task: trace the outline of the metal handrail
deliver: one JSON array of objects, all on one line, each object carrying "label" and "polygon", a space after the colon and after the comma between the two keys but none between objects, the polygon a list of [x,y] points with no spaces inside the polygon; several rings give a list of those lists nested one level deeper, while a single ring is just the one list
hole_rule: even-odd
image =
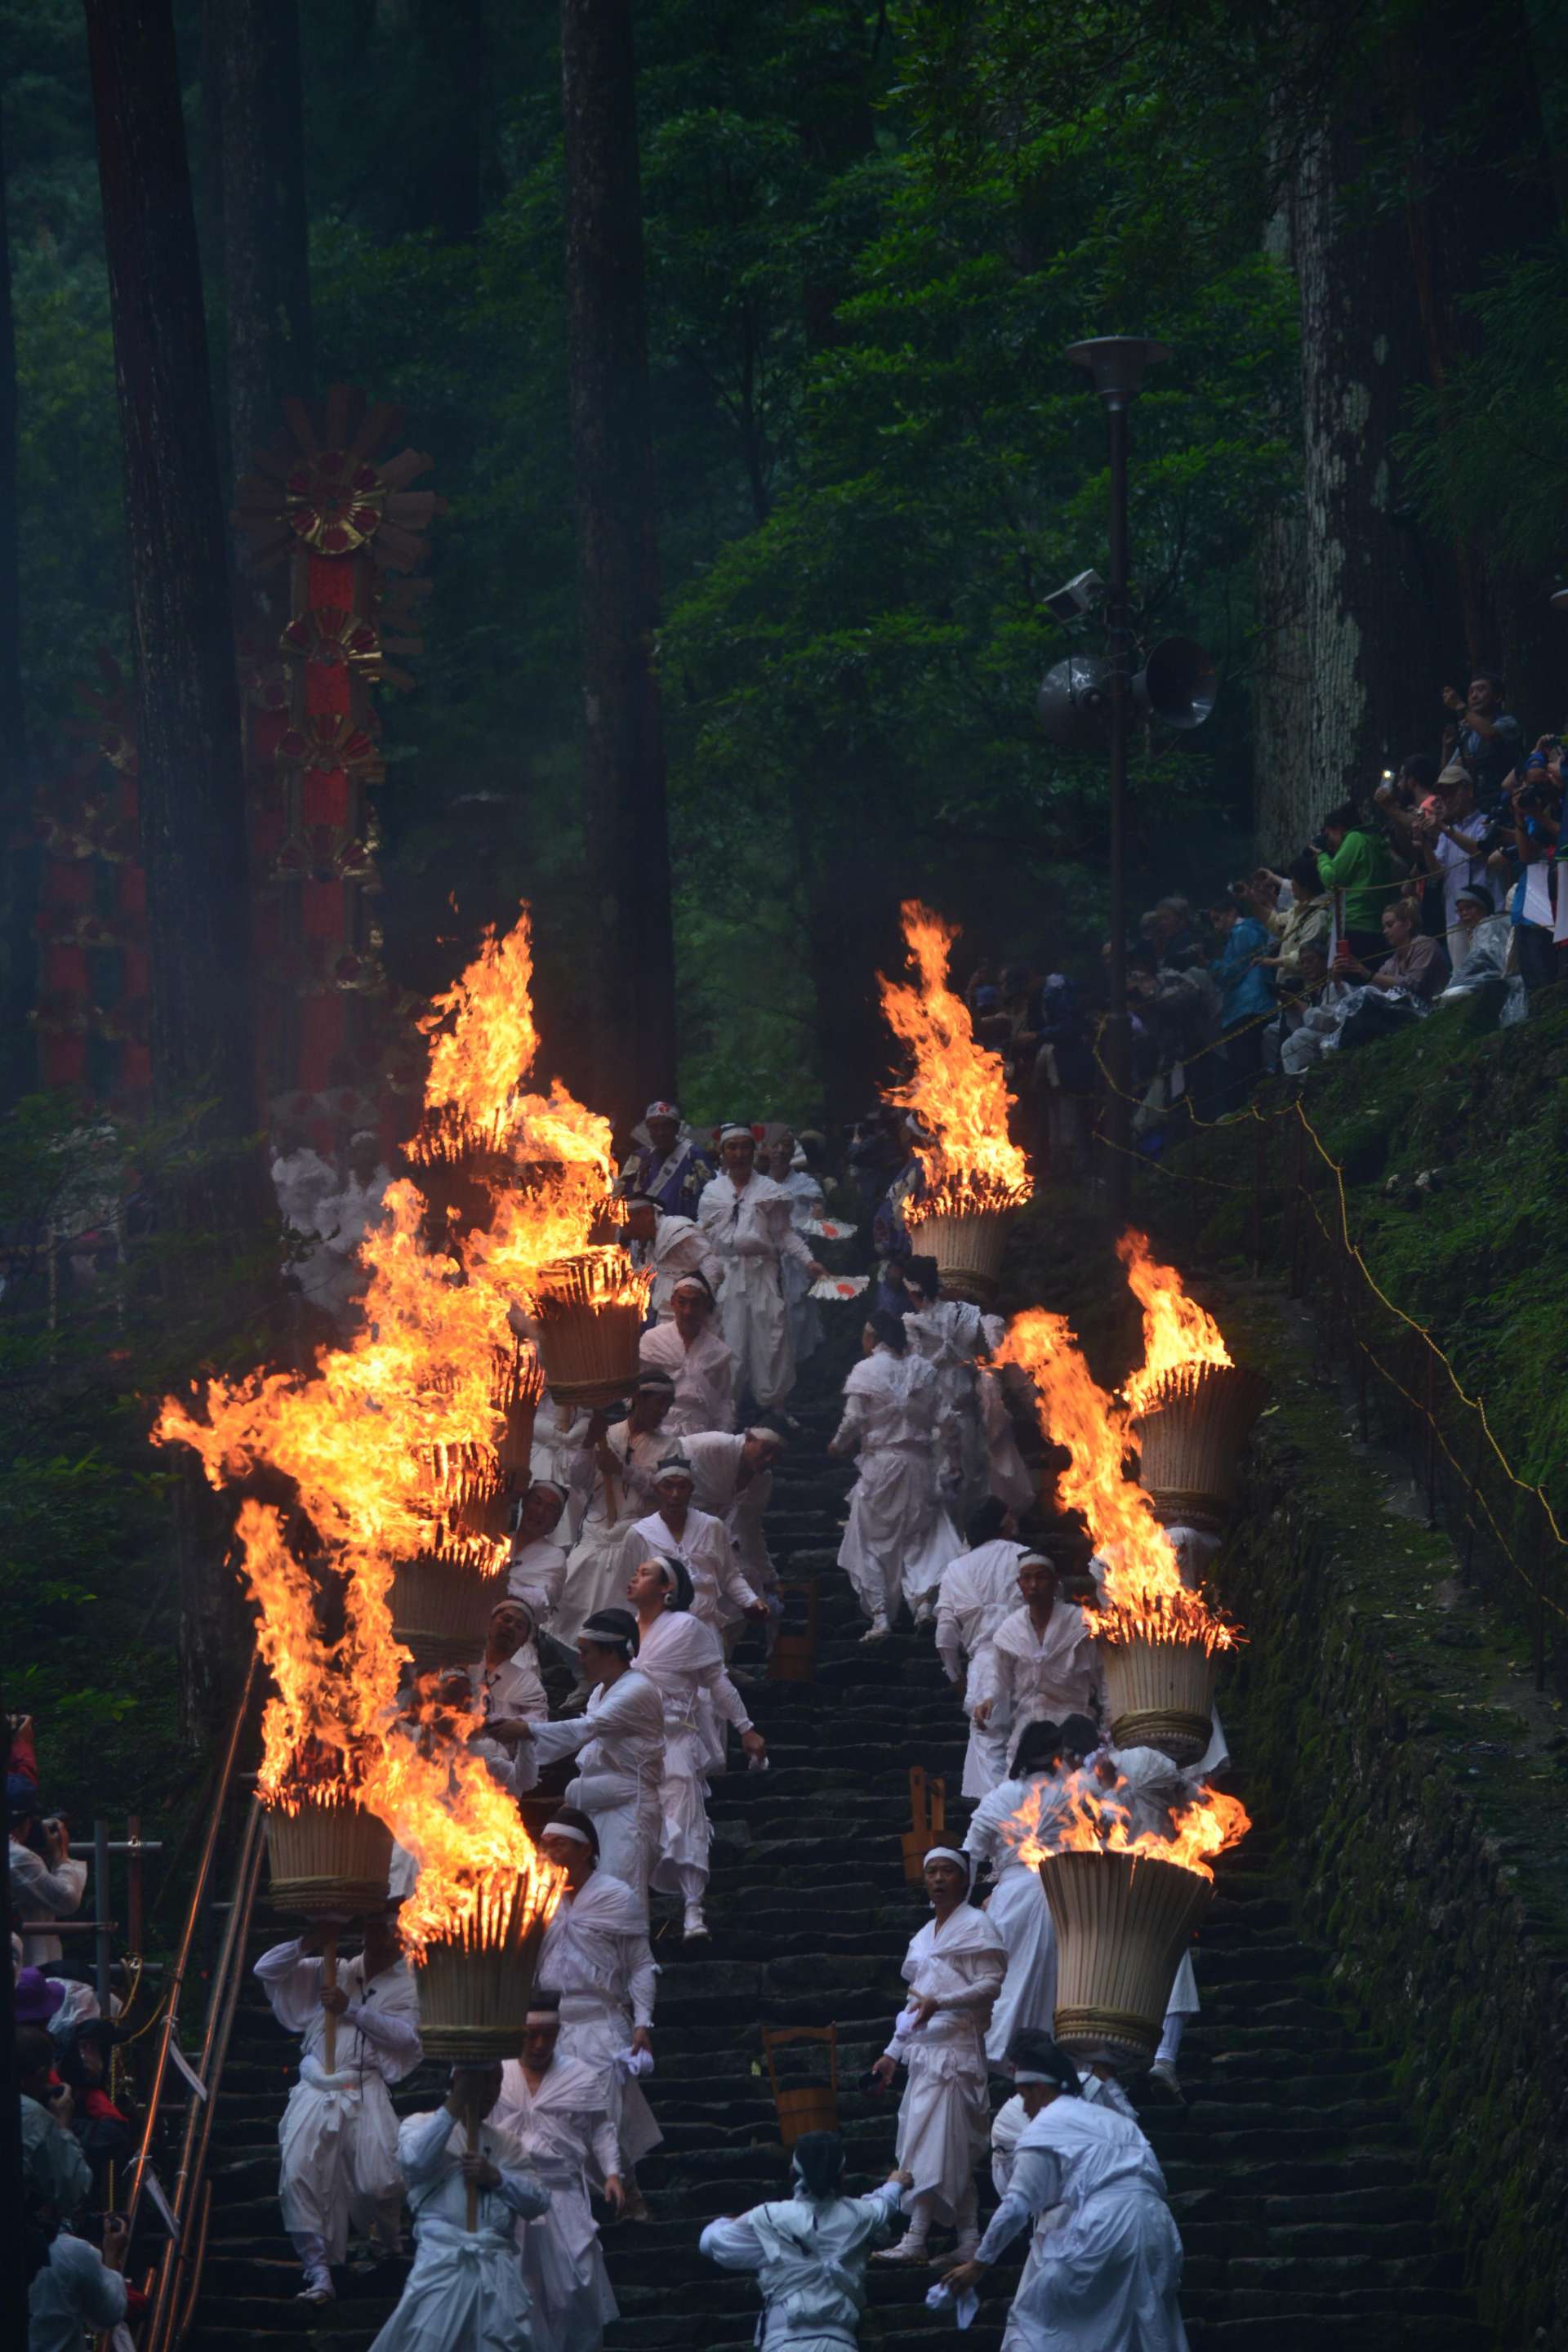
[{"label": "metal handrail", "polygon": [[[133,2232],[147,2181],[153,2171],[153,2154],[168,2085],[171,2048],[177,2048],[182,1998],[191,1969],[198,1931],[208,1906],[209,1892],[226,1812],[238,1774],[237,1768],[258,1674],[258,1661],[253,1652],[236,1707],[217,1777],[177,1954],[164,1993],[165,2010],[145,2105],[144,2123],[123,2210],[129,2230]],[[225,1980],[215,1974],[209,2002],[204,2067]],[[163,2301],[162,2280],[174,2267],[174,2245],[169,2244],[160,2258],[156,2293]],[[243,1951],[243,1942],[233,1945],[234,1912],[230,1912],[224,1949]],[[209,2095],[205,2103],[189,2094],[189,2109],[211,2105],[212,2084],[203,2071]],[[175,2205],[174,2210],[183,2241],[187,2219]],[[194,2118],[187,2111],[185,2140],[190,2141]]]}]

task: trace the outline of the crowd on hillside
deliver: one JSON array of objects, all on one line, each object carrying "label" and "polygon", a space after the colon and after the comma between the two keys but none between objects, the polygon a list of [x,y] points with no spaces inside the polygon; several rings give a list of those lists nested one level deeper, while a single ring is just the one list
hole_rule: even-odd
[{"label": "crowd on hillside", "polygon": [[[1557,980],[1568,935],[1568,880],[1560,846],[1564,790],[1563,739],[1543,735],[1528,751],[1500,677],[1484,673],[1444,696],[1449,719],[1438,751],[1411,753],[1366,796],[1331,808],[1312,840],[1286,845],[1277,863],[1230,881],[1208,906],[1170,894],[1142,911],[1127,950],[1134,1138],[1145,1152],[1157,1153],[1188,1112],[1204,1120],[1235,1108],[1265,1076],[1299,1079],[1318,1061],[1423,1021],[1435,1008],[1467,1001],[1505,1025],[1526,1018],[1531,993]],[[1003,1054],[1018,1103],[1018,1138],[1059,1181],[1081,1174],[1109,1082],[1098,1040],[1106,992],[1063,971],[1019,962],[975,969],[967,993],[978,1034]]]},{"label": "crowd on hillside", "polygon": [[[819,1139],[743,1121],[700,1140],[664,1101],[651,1104],[621,1171],[630,1245],[654,1276],[638,1381],[626,1407],[590,1415],[541,1404],[503,1596],[468,1668],[407,1668],[403,1700],[411,1738],[463,1740],[526,1811],[565,1887],[540,1954],[525,2032],[504,2064],[457,2068],[439,2103],[400,2115],[392,2095],[423,2062],[417,1990],[395,1923],[417,1865],[395,1849],[386,1910],[330,1966],[320,1932],[282,1938],[255,1963],[259,1987],[300,2057],[279,2126],[279,2200],[309,2305],[332,2303],[345,2262],[369,2272],[400,2256],[411,2215],[414,2261],[375,2352],[595,2352],[616,2310],[600,2242],[606,2222],[651,2220],[637,2167],[657,2146],[657,1977],[650,1930],[709,1939],[710,1794],[717,1774],[769,1764],[744,1696],[778,1631],[781,1605],[766,1524],[774,1465],[805,1433],[790,1412],[800,1362],[823,1342],[820,1248],[850,1232],[827,1214]],[[1080,1605],[1096,1589],[1088,1544],[1039,1507],[1038,1433],[1026,1381],[992,1364],[1001,1326],[944,1287],[904,1234],[847,1314],[859,1338],[828,1454],[857,1464],[838,1555],[874,1645],[906,1625],[936,1648],[969,1730],[963,1793],[976,1805],[962,1845],[931,1847],[923,1874],[931,1917],[909,1943],[905,2000],[872,2074],[900,2095],[895,2170],[868,2199],[844,2195],[845,2145],[816,2134],[796,2147],[788,2196],[705,2228],[700,2245],[722,2267],[757,2272],[764,2298],[763,2344],[853,2342],[869,2259],[931,2267],[938,2303],[958,2312],[1018,2233],[1034,2231],[1010,2342],[1181,2352],[1180,2249],[1158,2166],[1109,2055],[1074,2062],[1054,2044],[1055,1937],[1039,1876],[1019,1855],[1025,1834],[1092,1794],[1136,1831],[1160,1824],[1226,1760],[1221,1735],[1193,1773],[1108,1742],[1100,1673]],[[58,2352],[126,2315],[124,2231],[104,2212],[102,2126],[130,2137],[112,2065],[117,2030],[64,1968],[48,1923],[82,1902],[87,1874],[37,1798],[30,1742],[18,1726],[11,1748],[12,1901],[24,1927],[16,1977],[35,2352]],[[880,1126],[855,1139],[846,1169],[881,1238],[899,1226],[909,1128],[889,1156]],[[1197,2006],[1190,1959],[1179,1970],[1150,2085],[1178,2100],[1181,2028]],[[1000,2205],[983,2232],[979,2189],[987,2164]]]}]

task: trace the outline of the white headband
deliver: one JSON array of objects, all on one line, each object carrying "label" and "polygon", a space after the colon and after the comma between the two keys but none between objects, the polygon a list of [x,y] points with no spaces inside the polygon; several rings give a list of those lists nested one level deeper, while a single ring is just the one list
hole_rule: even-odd
[{"label": "white headband", "polygon": [[553,1837],[591,1845],[592,1841],[586,1832],[574,1825],[552,1821],[545,1824],[541,1833],[542,1838]]},{"label": "white headband", "polygon": [[1014,2083],[1020,2085],[1033,2084],[1047,2084],[1060,2089],[1061,2085],[1055,2077],[1015,2067],[1012,2075]]},{"label": "white headband", "polygon": [[720,1139],[721,1144],[734,1139],[742,1138],[754,1145],[757,1139],[751,1127],[736,1123],[725,1127],[721,1129]]},{"label": "white headband", "polygon": [[526,2014],[526,2023],[530,2025],[552,2023],[559,2026],[562,2021],[559,2008],[535,2009],[531,2006]]},{"label": "white headband", "polygon": [[966,1877],[970,1874],[970,1860],[964,1853],[946,1846],[937,1845],[928,1848],[922,1859],[922,1867],[936,1860],[951,1861],[963,1870]]}]

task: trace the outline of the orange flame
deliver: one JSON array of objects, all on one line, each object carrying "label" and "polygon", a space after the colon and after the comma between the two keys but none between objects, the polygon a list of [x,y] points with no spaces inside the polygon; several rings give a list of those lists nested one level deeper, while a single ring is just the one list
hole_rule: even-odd
[{"label": "orange flame", "polygon": [[[526,909],[502,940],[487,930],[476,959],[420,1024],[431,1042],[426,1118],[409,1156],[425,1164],[463,1163],[492,1198],[489,1227],[428,1248],[429,1206],[414,1182],[395,1182],[360,1250],[368,1276],[363,1324],[349,1342],[322,1351],[310,1371],[210,1381],[197,1407],[166,1399],[153,1438],[192,1446],[215,1488],[266,1473],[281,1474],[297,1492],[314,1571],[296,1555],[277,1508],[247,1496],[236,1523],[246,1580],[260,1612],[257,1642],[278,1685],[264,1722],[263,1796],[283,1804],[303,1786],[350,1790],[384,1822],[421,1868],[400,1924],[416,1953],[436,1937],[494,1942],[522,1900],[531,1916],[553,1911],[562,1882],[527,1837],[513,1801],[463,1742],[476,1718],[426,1710],[413,1735],[396,1703],[406,1650],[394,1634],[389,1599],[395,1562],[423,1554],[468,1572],[499,1573],[508,1547],[490,1528],[510,1407],[536,1399],[542,1381],[536,1356],[519,1349],[510,1318],[542,1266],[585,1251],[605,1217],[615,1179],[609,1125],[553,1082],[546,1097],[522,1091],[540,1045],[532,1015],[530,929]],[[595,1250],[595,1297],[647,1290],[623,1249]],[[317,1595],[321,1578],[340,1580],[344,1633],[331,1643],[321,1634]]]},{"label": "orange flame", "polygon": [[1066,1318],[1037,1307],[1013,1318],[994,1360],[1018,1365],[1034,1382],[1042,1433],[1070,1457],[1058,1482],[1061,1507],[1080,1511],[1105,1567],[1103,1603],[1089,1613],[1094,1632],[1104,1640],[1124,1643],[1139,1637],[1155,1642],[1200,1643],[1207,1650],[1235,1646],[1236,1632],[1183,1581],[1178,1559],[1145,1491],[1124,1474],[1131,1445],[1128,1411],[1095,1384]]},{"label": "orange flame", "polygon": [[1001,1828],[1006,1842],[1017,1850],[1022,1864],[1032,1868],[1057,1853],[1086,1851],[1132,1854],[1173,1864],[1212,1882],[1214,1857],[1236,1845],[1252,1824],[1239,1800],[1210,1789],[1198,1790],[1183,1808],[1166,1810],[1167,1829],[1131,1833],[1129,1818],[1134,1792],[1120,1774],[1110,1785],[1090,1784],[1088,1776],[1079,1774],[1067,1790],[1047,1781],[1032,1784],[1024,1804]]},{"label": "orange flame", "polygon": [[1160,1382],[1172,1371],[1196,1365],[1231,1366],[1232,1360],[1216,1323],[1198,1303],[1186,1296],[1178,1270],[1151,1257],[1146,1236],[1131,1229],[1118,1241],[1117,1251],[1126,1269],[1128,1281],[1143,1307],[1144,1364],[1124,1385],[1123,1395],[1134,1414],[1152,1402]]},{"label": "orange flame", "polygon": [[913,1054],[914,1073],[905,1084],[888,1090],[885,1099],[912,1111],[934,1139],[915,1149],[926,1179],[923,1196],[904,1205],[905,1221],[912,1227],[934,1213],[1014,1209],[1028,1200],[1032,1189],[1024,1152],[1008,1139],[1007,1113],[1015,1098],[1008,1094],[1002,1058],[975,1041],[968,1008],[947,984],[950,950],[957,929],[918,901],[909,900],[900,908],[910,959],[919,971],[918,986],[878,977],[883,1009],[891,1028]]}]

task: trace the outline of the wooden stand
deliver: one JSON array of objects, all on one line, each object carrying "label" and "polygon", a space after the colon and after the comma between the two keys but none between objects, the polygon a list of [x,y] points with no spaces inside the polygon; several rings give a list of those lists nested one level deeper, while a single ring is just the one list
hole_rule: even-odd
[{"label": "wooden stand", "polygon": [[[838,2084],[837,2028],[831,2025],[824,2028],[800,2027],[779,2030],[762,2029],[762,2039],[771,2089],[778,2116],[781,2143],[787,2151],[804,2133],[838,2128]],[[826,2084],[803,2082],[781,2085],[773,2053],[781,2046],[804,2042],[827,2046],[829,2077]]]},{"label": "wooden stand", "polygon": [[945,1824],[945,1781],[939,1778],[929,1780],[921,1767],[909,1768],[912,1829],[901,1834],[906,1882],[912,1886],[922,1884],[925,1857],[931,1846],[943,1843]]}]

